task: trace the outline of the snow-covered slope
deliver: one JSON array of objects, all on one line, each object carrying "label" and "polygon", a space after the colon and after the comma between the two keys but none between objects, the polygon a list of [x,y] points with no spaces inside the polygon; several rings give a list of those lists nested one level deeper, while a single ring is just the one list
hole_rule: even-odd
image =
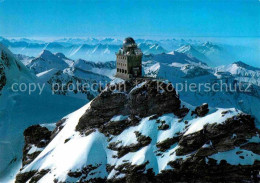
[{"label": "snow-covered slope", "polygon": [[[233,108],[223,109],[208,108],[206,104],[196,108],[180,101],[174,90],[168,92],[166,83],[162,84],[162,90],[156,91],[156,80],[139,80],[139,85],[133,85],[134,81],[126,83],[127,91],[119,90],[120,84],[116,82],[115,91],[106,90],[91,102],[78,110],[64,117],[52,133],[41,135],[40,131],[46,131],[45,127],[32,126],[25,135],[27,141],[26,150],[29,154],[39,146],[39,140],[48,139],[47,144],[37,150],[39,154],[27,163],[28,154],[25,152],[24,166],[16,177],[16,183],[36,181],[40,183],[63,182],[167,182],[188,182],[195,179],[202,182],[210,182],[214,181],[223,182],[252,181],[259,180],[257,173],[260,157],[259,148],[259,131],[255,128],[253,118]],[[32,134],[38,134],[40,138],[35,141]]]},{"label": "snow-covered slope", "polygon": [[[39,95],[40,90],[38,89],[29,94],[29,91],[24,89],[29,87],[29,84],[42,84],[22,63],[15,58],[15,57],[7,48],[0,44],[0,121],[0,165],[0,182],[5,182],[2,178],[9,174],[12,168],[15,167],[19,168],[21,160],[23,141],[22,137],[24,129],[33,124],[42,123],[48,123],[56,121],[66,114],[78,108],[84,104],[86,100],[75,99],[75,98],[53,95],[52,95],[51,91],[45,88]],[[23,87],[23,91],[16,91],[19,87],[21,83]],[[17,83],[15,90],[11,89],[14,83]]]}]

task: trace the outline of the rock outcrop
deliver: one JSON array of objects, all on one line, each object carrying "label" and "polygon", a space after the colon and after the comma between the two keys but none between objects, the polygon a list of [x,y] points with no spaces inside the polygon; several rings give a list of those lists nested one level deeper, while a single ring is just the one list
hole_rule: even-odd
[{"label": "rock outcrop", "polygon": [[208,105],[209,104],[205,103],[200,106],[196,107],[195,111],[192,112],[192,114],[194,114],[200,117],[203,117],[209,112]]},{"label": "rock outcrop", "polygon": [[24,131],[25,143],[23,151],[23,166],[30,163],[31,162],[37,157],[46,145],[50,142],[51,132],[45,127],[43,127],[39,125],[34,125],[29,127]]},{"label": "rock outcrop", "polygon": [[172,86],[157,80],[144,79],[140,79],[136,80],[127,81],[124,83],[120,83],[110,87],[93,100],[91,104],[91,108],[87,110],[85,114],[81,117],[77,126],[76,130],[82,132],[88,130],[86,129],[97,127],[97,128],[101,127],[113,117],[113,116],[121,114],[124,115],[130,115],[132,121],[137,116],[141,118],[156,114],[160,115],[171,112],[182,115],[188,112],[184,110],[180,107],[181,102],[175,90]]}]

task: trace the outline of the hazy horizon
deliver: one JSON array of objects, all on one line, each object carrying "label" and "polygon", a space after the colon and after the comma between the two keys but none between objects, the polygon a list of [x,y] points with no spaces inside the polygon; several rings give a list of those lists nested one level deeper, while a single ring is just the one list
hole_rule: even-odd
[{"label": "hazy horizon", "polygon": [[145,37],[244,37],[260,37],[260,2],[257,0],[232,0],[228,1],[216,0],[166,0],[158,1],[136,0],[116,0],[112,1],[106,0],[84,0],[63,0],[2,0],[0,3],[0,18],[1,24],[0,35],[7,37],[100,37],[104,36],[109,37],[122,37],[131,36],[136,37],[140,36]]}]

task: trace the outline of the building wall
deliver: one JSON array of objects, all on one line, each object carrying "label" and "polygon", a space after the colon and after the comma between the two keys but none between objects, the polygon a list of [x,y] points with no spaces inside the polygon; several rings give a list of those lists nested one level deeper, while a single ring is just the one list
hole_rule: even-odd
[{"label": "building wall", "polygon": [[131,56],[121,55],[117,54],[117,68],[116,77],[119,77],[123,79],[129,79],[134,75],[133,68],[138,68],[138,75],[136,76],[141,77],[142,75],[142,55],[135,55]]},{"label": "building wall", "polygon": [[117,69],[116,76],[124,79],[129,79],[129,74],[128,76],[129,72],[128,67],[127,56],[123,55],[117,55]]},{"label": "building wall", "polygon": [[129,74],[130,74],[134,75],[133,70],[133,68],[139,68],[138,74],[138,78],[140,76],[142,76],[142,55],[135,55],[133,56],[129,56],[128,59],[128,66]]}]

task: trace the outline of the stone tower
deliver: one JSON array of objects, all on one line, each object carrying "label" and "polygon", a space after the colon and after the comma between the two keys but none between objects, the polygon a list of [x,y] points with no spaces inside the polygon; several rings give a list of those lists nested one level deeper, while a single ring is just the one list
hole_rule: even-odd
[{"label": "stone tower", "polygon": [[131,79],[132,78],[141,77],[142,75],[142,57],[143,53],[142,52],[137,46],[133,38],[129,37],[125,39],[123,43],[123,47],[119,49],[119,50],[116,54],[116,62],[117,67],[116,76],[117,77],[127,80]]}]

